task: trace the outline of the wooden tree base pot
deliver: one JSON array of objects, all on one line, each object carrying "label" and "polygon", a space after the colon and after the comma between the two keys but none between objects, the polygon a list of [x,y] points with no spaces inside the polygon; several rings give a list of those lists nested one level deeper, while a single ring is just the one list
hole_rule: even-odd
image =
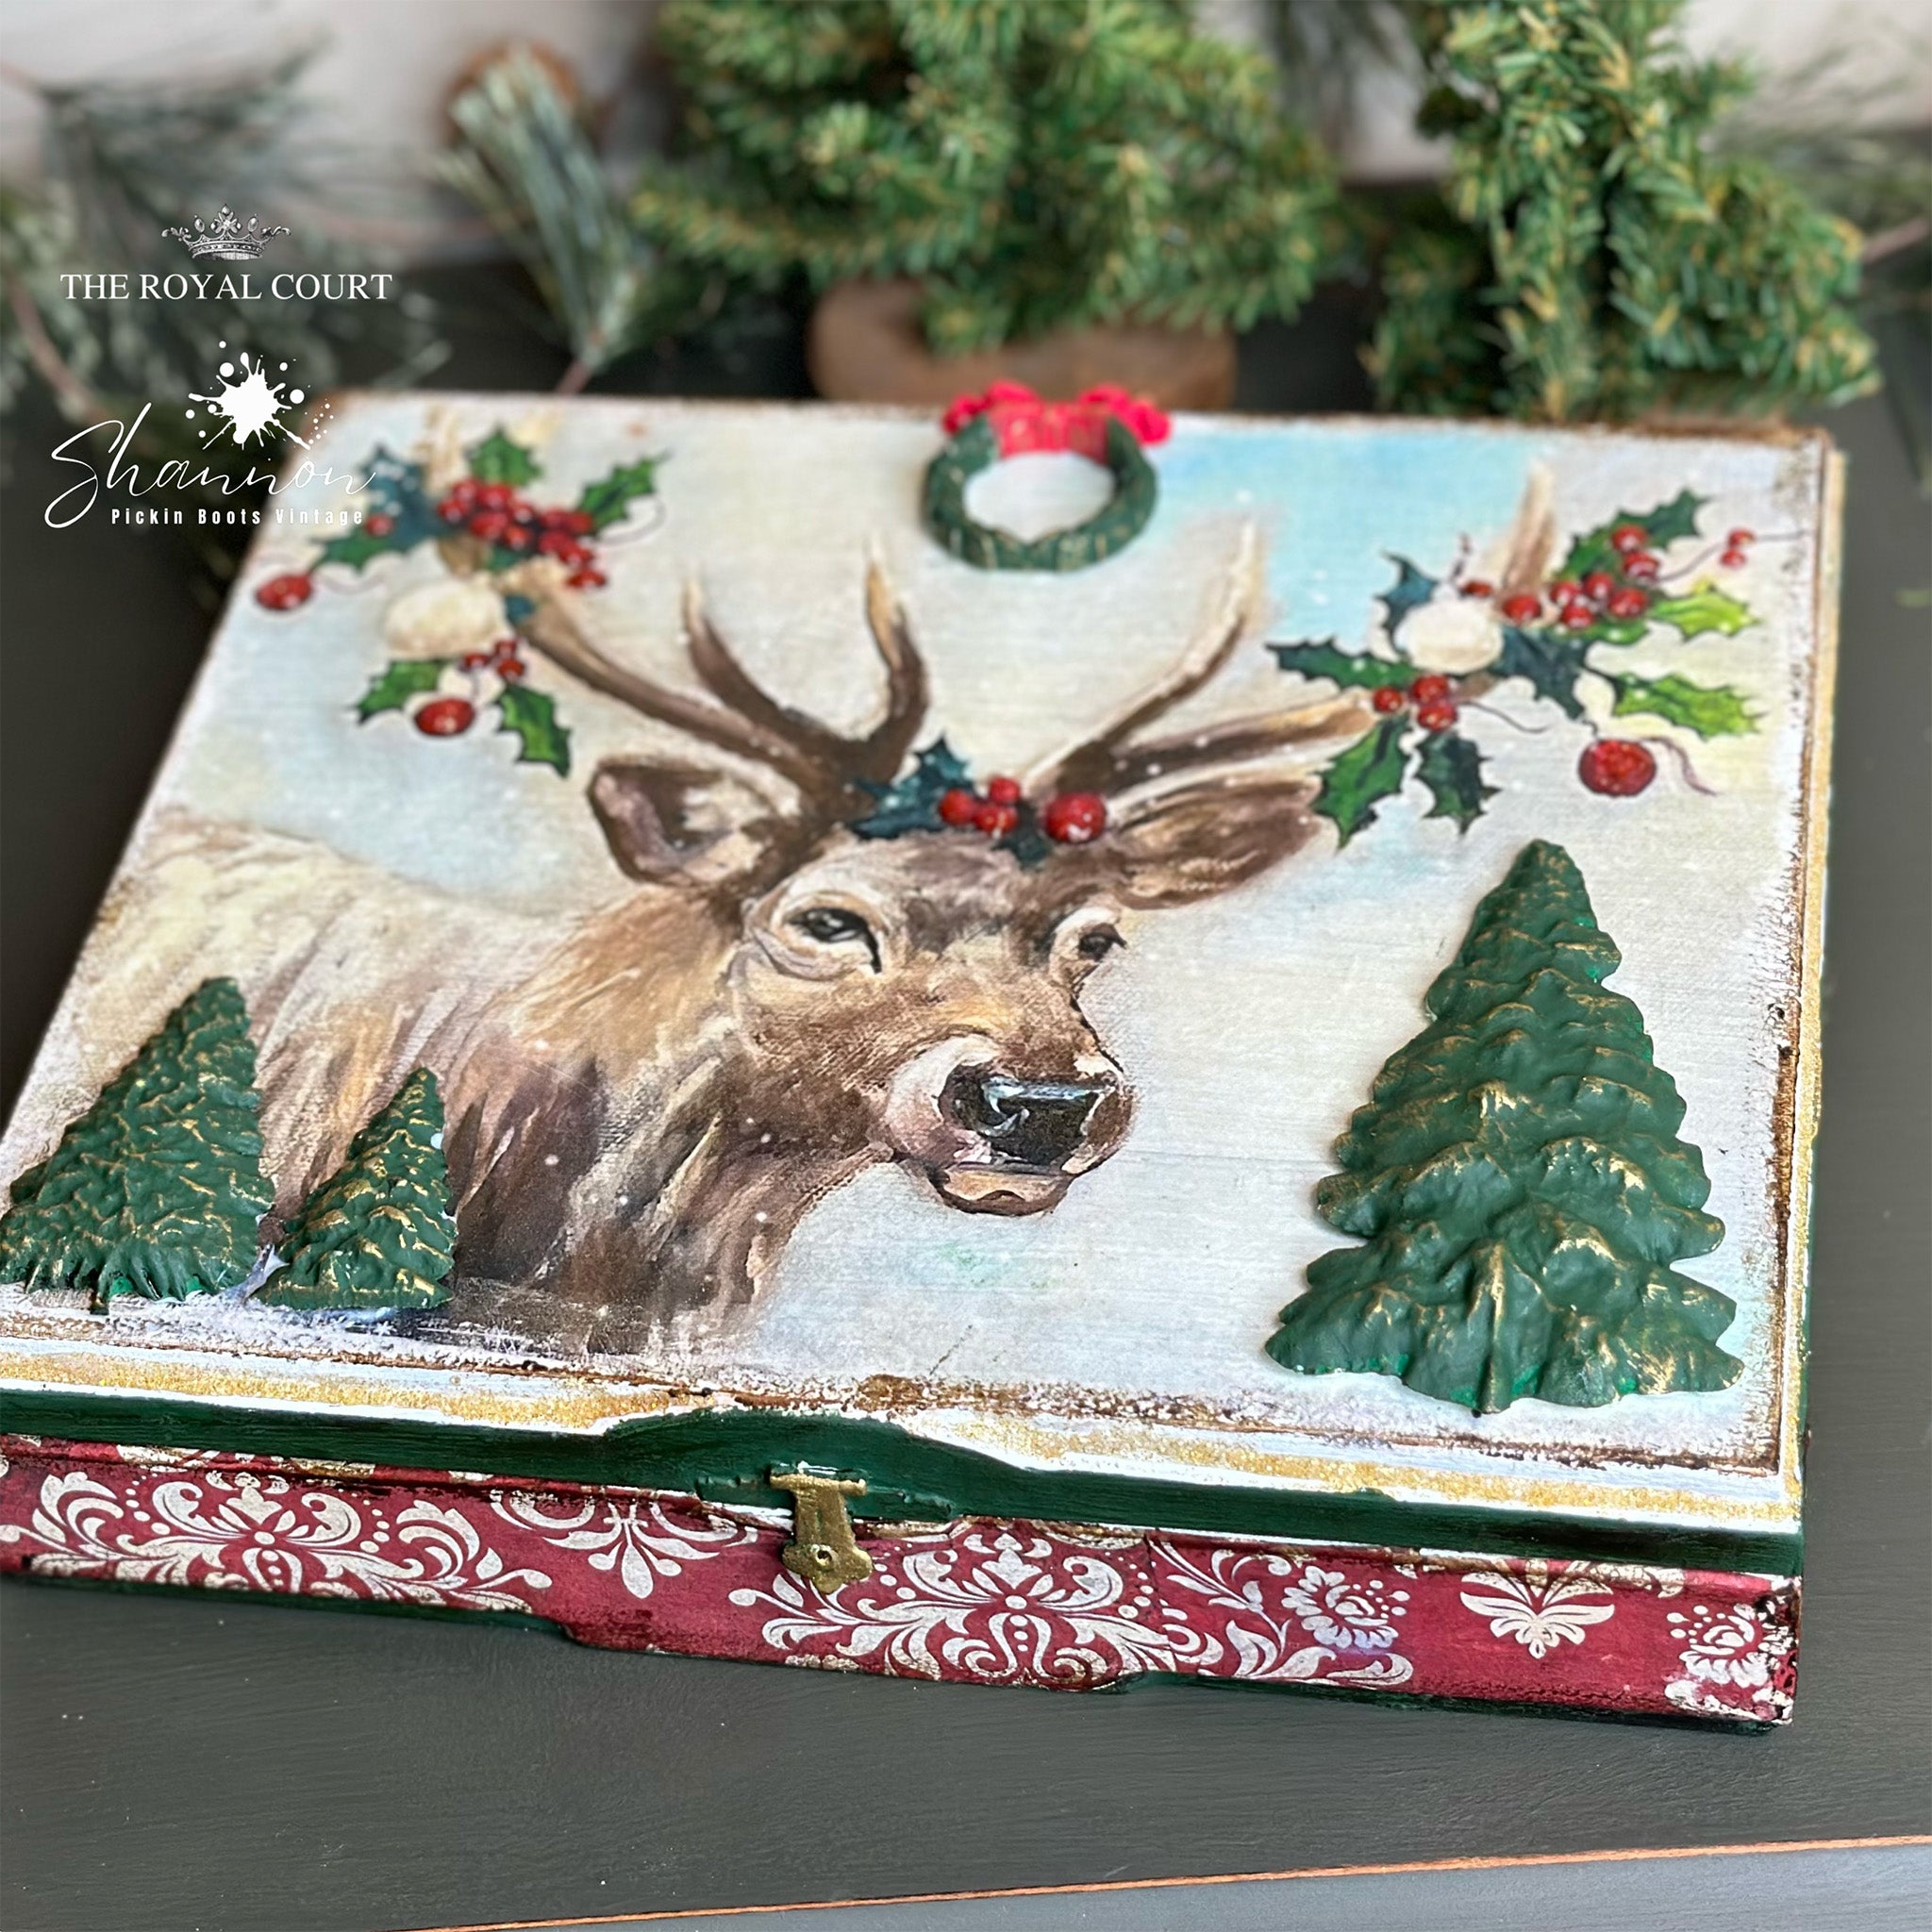
[{"label": "wooden tree base pot", "polygon": [[1114,384],[1171,409],[1218,409],[1229,407],[1235,391],[1236,348],[1229,332],[1145,326],[1112,326],[1069,330],[984,352],[942,358],[927,347],[919,322],[920,291],[912,281],[841,283],[820,299],[811,317],[808,344],[808,368],[819,394],[835,401],[931,405],[939,408],[960,394],[979,392],[998,377],[1022,382],[1047,398],[1069,399],[1096,385]]}]

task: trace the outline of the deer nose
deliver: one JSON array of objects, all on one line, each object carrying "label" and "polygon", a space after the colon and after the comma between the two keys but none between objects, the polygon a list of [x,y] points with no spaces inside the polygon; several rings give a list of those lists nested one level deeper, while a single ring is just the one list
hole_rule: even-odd
[{"label": "deer nose", "polygon": [[976,1066],[960,1066],[948,1079],[941,1102],[947,1115],[981,1137],[1003,1164],[1038,1170],[1059,1170],[1081,1146],[1092,1113],[1111,1087],[1108,1081],[1083,1078],[1045,1081],[1022,1079]]}]

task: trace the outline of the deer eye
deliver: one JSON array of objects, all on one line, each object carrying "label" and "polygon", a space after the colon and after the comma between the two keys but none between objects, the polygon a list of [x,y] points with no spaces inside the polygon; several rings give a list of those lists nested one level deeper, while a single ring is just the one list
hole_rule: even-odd
[{"label": "deer eye", "polygon": [[1114,950],[1124,946],[1125,942],[1122,935],[1111,925],[1096,925],[1083,932],[1076,943],[1075,950],[1080,958],[1091,961],[1101,960]]},{"label": "deer eye", "polygon": [[841,907],[816,906],[805,908],[792,916],[791,924],[814,941],[827,945],[857,942],[865,945],[874,971],[881,971],[882,959],[878,941],[872,926],[860,914]]}]

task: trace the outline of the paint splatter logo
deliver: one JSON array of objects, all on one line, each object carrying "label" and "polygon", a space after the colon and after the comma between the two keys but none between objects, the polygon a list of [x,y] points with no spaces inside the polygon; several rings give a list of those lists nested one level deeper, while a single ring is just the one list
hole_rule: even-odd
[{"label": "paint splatter logo", "polygon": [[[264,447],[279,437],[309,449],[321,431],[327,406],[307,423],[310,434],[305,438],[284,416],[300,409],[306,399],[305,390],[290,381],[271,380],[265,362],[243,349],[219,364],[217,387],[211,395],[190,391],[191,405],[204,405],[208,421],[202,423],[202,411],[191,406],[185,415],[198,425],[195,435],[204,447],[213,448],[227,441],[239,447]],[[277,376],[286,375],[291,366],[286,361],[276,364]],[[225,340],[218,346],[225,351],[229,347]]]}]

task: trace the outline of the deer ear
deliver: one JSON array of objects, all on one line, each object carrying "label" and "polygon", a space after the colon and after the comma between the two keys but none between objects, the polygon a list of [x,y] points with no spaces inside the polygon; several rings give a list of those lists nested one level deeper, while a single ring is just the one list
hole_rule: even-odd
[{"label": "deer ear", "polygon": [[1144,909],[1174,907],[1225,891],[1254,877],[1292,854],[1310,838],[1318,823],[1309,808],[1319,789],[1315,780],[1297,774],[1195,784],[1123,809],[1104,842],[1121,872],[1117,887],[1128,904]]},{"label": "deer ear", "polygon": [[718,884],[756,869],[767,857],[777,824],[761,801],[718,773],[680,764],[608,759],[595,770],[588,789],[589,799],[614,859],[625,875],[644,882]]}]

